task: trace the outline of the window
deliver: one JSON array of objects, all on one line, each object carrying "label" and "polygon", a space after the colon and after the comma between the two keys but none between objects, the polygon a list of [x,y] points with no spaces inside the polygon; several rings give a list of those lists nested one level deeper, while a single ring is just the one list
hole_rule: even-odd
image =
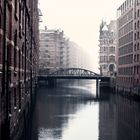
[{"label": "window", "polygon": [[134,39],[136,40],[136,32],[134,35]]},{"label": "window", "polygon": [[134,46],[134,51],[136,51],[136,43]]},{"label": "window", "polygon": [[115,47],[111,46],[110,48],[110,52],[113,53],[115,53]]},{"label": "window", "polygon": [[135,31],[136,29],[136,22],[135,24]]},{"label": "window", "polygon": [[137,62],[139,62],[139,54],[137,54]]},{"label": "window", "polygon": [[24,67],[24,55],[23,57],[24,53],[24,42],[22,45],[22,71]]},{"label": "window", "polygon": [[137,39],[139,39],[139,32],[137,32]]},{"label": "window", "polygon": [[134,75],[136,72],[136,66],[134,66]]},{"label": "window", "polygon": [[19,90],[19,94],[18,92],[19,100],[19,109],[21,109],[21,82],[19,82],[19,88],[18,86]]},{"label": "window", "polygon": [[139,21],[138,19],[137,26],[139,29]]},{"label": "window", "polygon": [[115,61],[115,56],[111,55],[109,58],[110,61]]},{"label": "window", "polygon": [[15,0],[15,14],[17,14],[17,0]]},{"label": "window", "polygon": [[136,55],[134,55],[134,62],[136,62]]},{"label": "window", "polygon": [[22,38],[22,12],[21,8],[22,6],[20,2],[19,7],[19,37]]},{"label": "window", "polygon": [[140,14],[139,9],[138,8],[137,15],[138,18]]},{"label": "window", "polygon": [[137,43],[137,50],[139,50],[139,43]]},{"label": "window", "polygon": [[12,89],[10,89],[9,92],[9,117],[11,117],[12,113],[12,107],[11,109],[12,104],[11,95],[12,95],[11,92],[12,94]]},{"label": "window", "polygon": [[1,0],[0,1],[0,14],[2,14],[2,4]]},{"label": "window", "polygon": [[137,66],[137,75],[139,72],[139,66]]},{"label": "window", "polygon": [[17,95],[16,90],[16,86],[14,89],[14,109],[17,109],[17,96],[16,93]]},{"label": "window", "polygon": [[22,31],[24,34],[25,26],[25,11],[23,7],[23,9],[22,12],[23,10],[22,15]]},{"label": "window", "polygon": [[18,9],[18,0],[15,0],[14,6],[15,8],[15,18],[18,19],[17,11]]},{"label": "window", "polygon": [[19,76],[20,78],[20,74],[21,62],[21,50],[19,50],[18,55],[18,61],[19,59],[18,63],[19,62],[18,66],[19,70]]},{"label": "window", "polygon": [[16,50],[17,46],[17,29],[14,34],[14,71],[17,65],[17,48]]},{"label": "window", "polygon": [[134,14],[135,20],[136,18],[136,11]]}]

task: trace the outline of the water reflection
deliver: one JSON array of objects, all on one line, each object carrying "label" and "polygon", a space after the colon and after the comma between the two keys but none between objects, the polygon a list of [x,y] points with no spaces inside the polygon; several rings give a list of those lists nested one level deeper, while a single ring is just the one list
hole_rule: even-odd
[{"label": "water reflection", "polygon": [[140,105],[139,101],[134,100],[127,97],[123,97],[119,95],[110,94],[110,97],[108,101],[106,102],[100,102],[99,109],[99,140],[140,140]]},{"label": "water reflection", "polygon": [[[115,95],[103,90],[100,95],[100,99],[96,100],[96,95],[95,82],[91,81],[81,81],[83,82],[75,81],[69,81],[64,84],[59,86],[55,89],[41,88],[38,92],[37,101],[35,109],[33,116],[32,125],[32,140],[140,140],[140,111],[139,102],[128,99],[123,97],[119,95]],[[91,101],[89,97],[94,97]]]}]

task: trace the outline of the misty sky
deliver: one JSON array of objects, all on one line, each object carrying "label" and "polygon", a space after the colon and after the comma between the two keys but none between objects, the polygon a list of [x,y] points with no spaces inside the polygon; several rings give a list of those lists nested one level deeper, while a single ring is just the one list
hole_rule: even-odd
[{"label": "misty sky", "polygon": [[90,67],[95,71],[99,70],[98,69],[98,54],[99,46],[98,48],[99,41],[98,43],[99,35],[99,26],[101,22],[102,19],[107,20],[105,21],[109,22],[109,20],[117,18],[116,17],[116,11],[117,9],[124,0],[39,0],[39,6],[43,14],[43,23],[41,23],[41,28],[46,25],[47,25],[48,29],[55,28],[64,30],[66,36],[70,38],[70,40],[74,41],[75,42],[86,51],[89,53],[89,57],[91,62],[91,66]]}]

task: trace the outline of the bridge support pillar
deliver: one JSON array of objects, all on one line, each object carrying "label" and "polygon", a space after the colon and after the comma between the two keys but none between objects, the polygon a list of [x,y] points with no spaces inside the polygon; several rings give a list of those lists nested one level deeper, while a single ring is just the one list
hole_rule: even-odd
[{"label": "bridge support pillar", "polygon": [[48,86],[52,88],[55,87],[56,87],[57,84],[56,79],[49,79],[48,82]]},{"label": "bridge support pillar", "polygon": [[99,79],[96,79],[96,97],[99,97]]}]

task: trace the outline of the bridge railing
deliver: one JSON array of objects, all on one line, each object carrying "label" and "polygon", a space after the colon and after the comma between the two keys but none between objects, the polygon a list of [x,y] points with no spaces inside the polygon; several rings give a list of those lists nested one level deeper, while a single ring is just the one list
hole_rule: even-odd
[{"label": "bridge railing", "polygon": [[60,69],[48,75],[68,75],[68,76],[70,75],[75,76],[73,75],[77,76],[79,75],[80,76],[100,76],[100,75],[96,73],[85,69],[77,68],[69,68],[65,69]]}]

